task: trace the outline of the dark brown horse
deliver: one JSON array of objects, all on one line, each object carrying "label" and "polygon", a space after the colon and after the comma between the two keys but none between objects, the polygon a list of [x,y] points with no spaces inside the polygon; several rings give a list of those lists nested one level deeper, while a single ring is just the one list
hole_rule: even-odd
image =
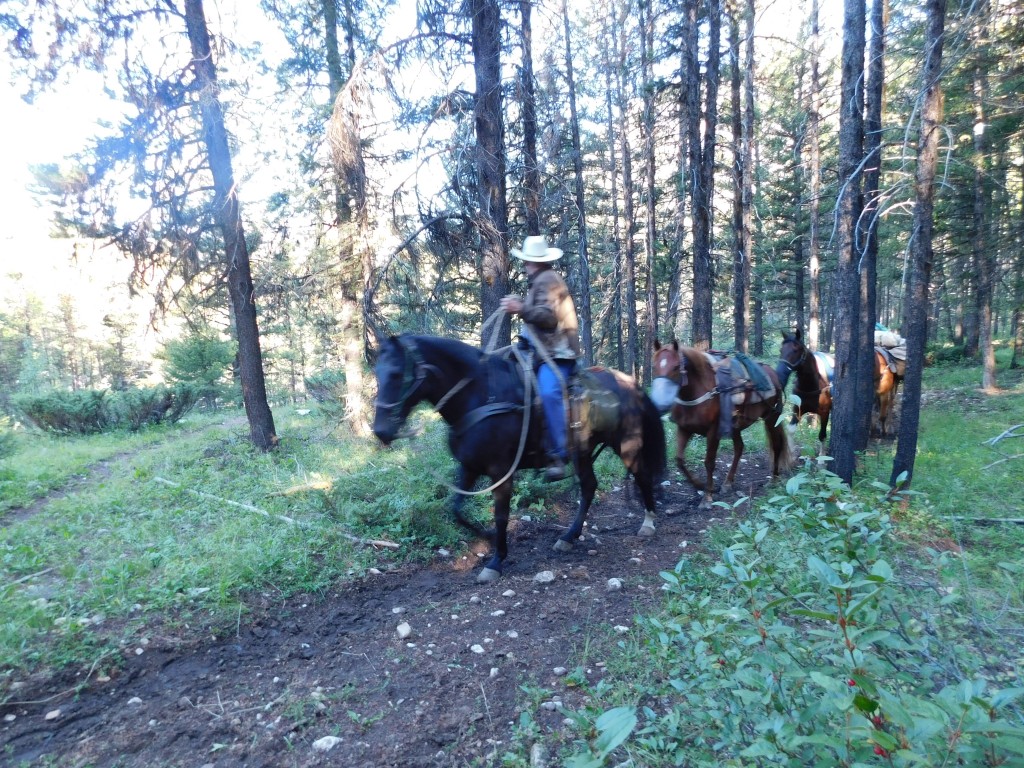
[{"label": "dark brown horse", "polygon": [[[742,431],[758,420],[763,420],[768,443],[769,464],[774,477],[788,470],[794,465],[794,455],[789,433],[780,423],[784,401],[783,390],[773,369],[763,364],[757,364],[772,388],[771,394],[759,395],[742,385],[723,390],[716,378],[715,364],[720,365],[722,361],[698,350],[679,346],[677,341],[665,347],[655,341],[651,398],[662,413],[668,411],[677,428],[676,464],[692,485],[705,491],[701,506],[710,506],[714,500],[714,473],[722,426],[722,407],[732,408],[728,422],[733,446],[733,460],[721,489],[724,494],[731,491],[744,446]],[[685,450],[694,433],[706,437],[705,466],[705,481],[701,482],[690,472],[685,462]]]},{"label": "dark brown horse", "polygon": [[[448,448],[460,465],[453,508],[456,520],[477,535],[492,540],[492,555],[476,580],[487,583],[498,579],[508,552],[507,533],[514,475],[519,469],[542,468],[548,464],[543,442],[543,420],[532,404],[533,396],[517,362],[481,351],[462,342],[430,336],[393,336],[382,345],[375,371],[378,385],[373,432],[387,446],[397,437],[412,408],[424,400],[432,404],[449,426]],[[666,448],[663,424],[655,406],[630,377],[611,369],[589,368],[586,378],[589,382],[573,413],[574,441],[571,453],[581,492],[577,514],[568,529],[554,545],[556,551],[569,551],[579,537],[597,487],[593,461],[605,445],[619,455],[642,495],[646,514],[637,535],[654,536],[655,488],[666,468]],[[495,528],[489,532],[462,514],[465,499],[481,476],[491,477]]]},{"label": "dark brown horse", "polygon": [[797,375],[792,393],[800,401],[794,405],[792,423],[797,423],[804,414],[816,414],[819,420],[819,455],[825,454],[827,429],[832,404],[831,373],[834,368],[834,357],[824,353],[810,351],[804,344],[801,331],[797,329],[793,334],[784,332],[776,373],[784,390],[791,374]]}]

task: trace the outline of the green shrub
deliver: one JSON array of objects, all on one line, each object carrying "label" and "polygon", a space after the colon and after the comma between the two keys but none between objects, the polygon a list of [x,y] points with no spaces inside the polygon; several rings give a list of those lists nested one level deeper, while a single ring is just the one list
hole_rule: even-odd
[{"label": "green shrub", "polygon": [[30,422],[41,429],[62,434],[90,434],[102,431],[108,427],[106,412],[104,406],[106,391],[88,390],[66,391],[51,390],[38,394],[22,393],[14,396],[12,405]]},{"label": "green shrub", "polygon": [[835,476],[820,469],[797,474],[787,482],[786,492],[765,502],[758,517],[741,523],[720,560],[707,568],[685,560],[662,576],[670,596],[665,614],[638,620],[640,631],[632,667],[648,670],[651,678],[643,687],[634,679],[619,687],[602,709],[570,715],[591,739],[564,764],[577,768],[601,766],[611,750],[621,744],[635,765],[747,766],[782,765],[986,766],[1019,764],[1024,755],[1024,731],[1018,703],[1024,688],[996,690],[979,658],[959,652],[952,663],[942,652],[943,612],[960,598],[935,589],[933,601],[924,601],[920,584],[901,583],[883,555],[894,532],[886,499],[866,502],[856,497]]},{"label": "green shrub", "polygon": [[307,393],[317,402],[320,409],[327,415],[339,420],[344,417],[346,405],[346,379],[344,371],[337,369],[328,369],[304,378]]},{"label": "green shrub", "polygon": [[149,388],[135,388],[109,394],[106,403],[108,422],[113,428],[126,428],[131,431],[137,431],[145,426],[163,423],[175,423],[192,409],[200,399],[202,389],[195,384],[179,383],[170,388],[162,385]]},{"label": "green shrub", "polygon": [[201,395],[200,386],[180,383],[171,388],[161,385],[149,388],[135,388],[114,392],[91,390],[80,390],[71,392],[51,391],[39,395],[21,394],[14,397],[14,406],[33,424],[43,430],[61,434],[89,434],[120,429],[136,431],[147,425],[176,422],[196,405]]}]

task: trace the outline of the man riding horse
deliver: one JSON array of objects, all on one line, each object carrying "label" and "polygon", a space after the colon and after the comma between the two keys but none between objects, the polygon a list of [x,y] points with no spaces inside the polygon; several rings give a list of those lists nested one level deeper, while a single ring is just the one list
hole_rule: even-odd
[{"label": "man riding horse", "polygon": [[566,401],[568,381],[575,369],[580,350],[576,309],[564,279],[550,265],[562,256],[562,249],[549,247],[544,236],[527,236],[522,249],[510,248],[511,254],[524,262],[528,278],[528,291],[525,299],[513,294],[501,299],[500,308],[510,315],[519,315],[523,320],[529,340],[539,353],[542,361],[537,373],[537,380],[547,427],[546,447],[549,464],[543,477],[550,482],[565,479],[568,448]]}]

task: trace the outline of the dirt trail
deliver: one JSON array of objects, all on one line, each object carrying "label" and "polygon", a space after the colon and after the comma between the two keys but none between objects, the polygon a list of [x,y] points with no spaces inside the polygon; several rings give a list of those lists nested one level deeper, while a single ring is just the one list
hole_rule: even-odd
[{"label": "dirt trail", "polygon": [[[572,513],[568,500],[557,505],[558,521],[542,522],[514,518],[506,576],[494,585],[480,586],[473,581],[481,562],[472,550],[437,558],[432,564],[376,573],[321,597],[299,596],[283,604],[252,605],[228,637],[199,637],[185,626],[165,627],[136,648],[127,649],[113,677],[69,671],[55,678],[20,681],[0,710],[0,765],[123,766],[395,766],[493,766],[511,746],[523,710],[539,725],[549,753],[572,735],[559,708],[583,708],[587,689],[607,674],[603,659],[639,614],[661,605],[659,572],[701,547],[706,528],[723,510],[697,511],[698,494],[673,474],[672,485],[664,489],[656,538],[640,540],[641,504],[621,490],[604,492],[592,510],[586,535],[571,554],[555,554],[550,548]],[[758,492],[768,479],[763,455],[753,455],[742,466],[736,487]],[[555,574],[550,584],[534,580],[542,570]],[[407,623],[412,634],[401,640],[396,628]],[[609,579],[621,579],[621,589],[609,588]]]}]

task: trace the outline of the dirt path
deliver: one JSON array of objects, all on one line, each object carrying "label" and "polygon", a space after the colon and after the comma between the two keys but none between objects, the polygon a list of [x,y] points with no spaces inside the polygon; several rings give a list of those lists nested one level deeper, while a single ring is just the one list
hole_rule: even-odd
[{"label": "dirt path", "polygon": [[[605,675],[604,656],[633,624],[634,616],[662,604],[658,573],[701,546],[707,526],[724,510],[697,511],[698,494],[674,475],[659,507],[658,535],[652,540],[638,538],[640,502],[628,503],[623,490],[606,492],[593,508],[584,540],[567,556],[550,551],[560,523],[514,520],[506,576],[494,585],[479,586],[473,581],[480,562],[473,552],[438,556],[432,564],[376,573],[318,599],[302,595],[282,604],[252,605],[229,637],[198,637],[186,627],[165,628],[145,645],[127,650],[113,678],[82,672],[15,685],[12,702],[0,707],[0,765],[123,766],[403,766],[493,766],[511,746],[523,711],[538,725],[549,751],[572,735],[559,708],[583,708],[587,689]],[[738,487],[759,491],[767,479],[763,456],[751,456],[740,472]],[[567,501],[558,508],[563,527],[571,512]],[[542,571],[552,571],[555,580],[545,583],[534,579]],[[407,623],[412,634],[402,640],[396,628]],[[320,749],[326,736],[335,740],[328,752]],[[609,579],[621,579],[621,589],[609,588]]]}]

